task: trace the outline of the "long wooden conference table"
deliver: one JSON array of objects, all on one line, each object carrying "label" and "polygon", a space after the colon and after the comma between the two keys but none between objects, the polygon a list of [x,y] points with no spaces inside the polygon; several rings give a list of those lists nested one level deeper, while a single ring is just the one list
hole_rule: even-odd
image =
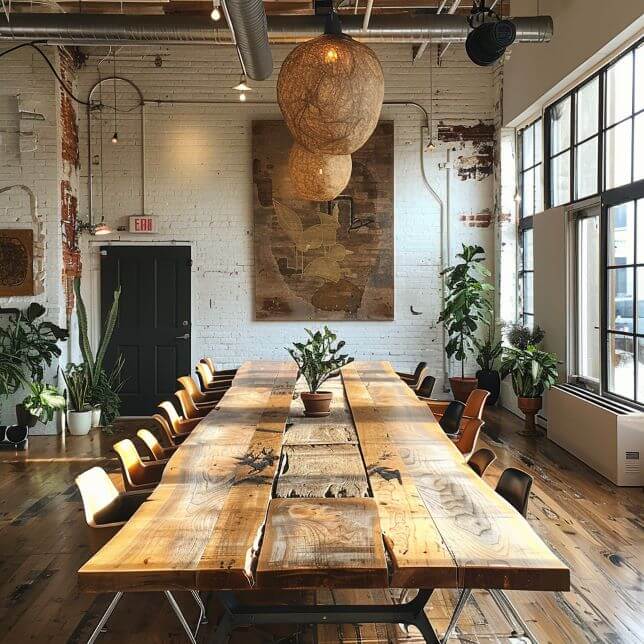
[{"label": "long wooden conference table", "polygon": [[[335,393],[330,417],[304,418],[293,362],[247,362],[238,371],[233,383],[216,409],[201,421],[167,464],[160,484],[127,524],[79,570],[79,588],[91,592],[182,590],[217,591],[225,610],[212,641],[227,641],[235,625],[277,623],[405,623],[417,626],[428,643],[439,641],[423,610],[434,588],[469,588],[552,591],[569,590],[569,572],[519,513],[473,472],[427,408],[397,376],[388,362],[354,362],[323,387]],[[304,589],[369,589],[403,588],[420,589],[414,600],[403,604],[330,606],[240,605],[234,591]]]}]

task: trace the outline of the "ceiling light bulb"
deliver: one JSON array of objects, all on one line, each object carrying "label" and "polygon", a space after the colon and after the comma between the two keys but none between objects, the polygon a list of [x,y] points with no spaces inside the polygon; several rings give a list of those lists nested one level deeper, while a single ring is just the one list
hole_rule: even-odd
[{"label": "ceiling light bulb", "polygon": [[246,94],[242,91],[239,96],[239,100],[242,102],[245,102],[246,100]]},{"label": "ceiling light bulb", "polygon": [[117,144],[118,142],[118,133],[116,132],[115,131],[112,137],[111,141],[113,144]]},{"label": "ceiling light bulb", "polygon": [[218,6],[214,6],[214,7],[210,15],[211,19],[214,21],[219,21],[221,18],[221,12]]},{"label": "ceiling light bulb", "polygon": [[112,233],[112,229],[103,222],[101,222],[95,227],[94,232],[95,235],[104,235]]},{"label": "ceiling light bulb", "polygon": [[248,85],[246,77],[243,73],[240,77],[239,83],[231,88],[233,89],[242,92],[253,91],[252,87]]},{"label": "ceiling light bulb", "polygon": [[325,52],[324,59],[327,64],[332,64],[338,61],[338,53],[337,48],[331,47]]},{"label": "ceiling light bulb", "polygon": [[436,147],[433,141],[434,140],[430,140],[427,145],[426,148],[427,151],[432,151],[436,149]]}]

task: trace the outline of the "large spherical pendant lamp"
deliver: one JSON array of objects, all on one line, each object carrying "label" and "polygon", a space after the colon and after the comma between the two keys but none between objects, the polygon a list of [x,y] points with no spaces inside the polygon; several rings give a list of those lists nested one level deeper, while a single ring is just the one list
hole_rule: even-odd
[{"label": "large spherical pendant lamp", "polygon": [[277,91],[278,102],[287,125],[295,140],[310,151],[333,155],[346,155],[352,153],[364,145],[373,132],[378,122],[384,95],[384,76],[379,60],[371,49],[347,36],[340,34],[326,34],[301,44],[291,51],[282,65],[278,78]]},{"label": "large spherical pendant lamp", "polygon": [[289,154],[289,174],[294,188],[297,194],[304,199],[315,201],[329,201],[338,196],[346,186],[351,176],[352,162],[350,155],[326,155],[318,153],[312,153],[297,143],[294,143]]}]

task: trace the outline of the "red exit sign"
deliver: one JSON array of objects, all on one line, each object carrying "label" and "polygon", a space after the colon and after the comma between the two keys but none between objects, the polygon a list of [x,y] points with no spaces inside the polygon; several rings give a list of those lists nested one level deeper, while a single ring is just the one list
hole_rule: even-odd
[{"label": "red exit sign", "polygon": [[129,232],[134,233],[156,233],[156,217],[147,215],[145,216],[129,216]]}]

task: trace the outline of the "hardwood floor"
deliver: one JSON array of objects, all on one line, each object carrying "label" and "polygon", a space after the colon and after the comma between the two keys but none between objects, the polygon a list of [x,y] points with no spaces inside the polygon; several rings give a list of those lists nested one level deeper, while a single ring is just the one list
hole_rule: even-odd
[{"label": "hardwood floor", "polygon": [[[631,644],[644,641],[644,623],[641,616],[644,557],[644,538],[641,489],[617,488],[545,438],[530,439],[519,436],[520,422],[506,411],[494,409],[488,412],[483,440],[498,456],[485,479],[493,486],[503,468],[510,466],[523,468],[535,478],[528,517],[534,528],[572,570],[572,590],[567,593],[509,593],[540,642],[604,642]],[[17,644],[32,641],[84,643],[111,598],[85,595],[77,591],[76,572],[105,536],[86,527],[74,476],[97,463],[114,471],[117,465],[97,433],[86,437],[68,437],[65,449],[55,437],[32,437],[28,453],[0,452],[0,643]],[[186,641],[163,596],[151,594],[126,595],[109,622],[109,630],[97,640],[106,644],[111,642],[182,643]],[[311,628],[295,634],[289,626],[272,631],[282,642],[330,644],[336,642],[420,642],[417,632],[406,635],[396,627],[375,626],[363,627],[324,625],[314,633]],[[510,629],[486,592],[477,591],[465,610],[452,642],[509,642]],[[439,634],[446,628],[455,598],[454,591],[435,592],[428,613]],[[318,601],[343,603],[359,594],[353,591],[319,593]],[[259,631],[239,630],[232,641],[250,644],[267,640]],[[209,600],[210,625],[204,627],[199,640],[205,642],[219,611],[215,597]],[[185,592],[176,595],[190,620],[196,619],[196,610]],[[381,590],[361,593],[363,601],[386,601]],[[302,600],[293,594],[280,594],[280,601]]]}]

